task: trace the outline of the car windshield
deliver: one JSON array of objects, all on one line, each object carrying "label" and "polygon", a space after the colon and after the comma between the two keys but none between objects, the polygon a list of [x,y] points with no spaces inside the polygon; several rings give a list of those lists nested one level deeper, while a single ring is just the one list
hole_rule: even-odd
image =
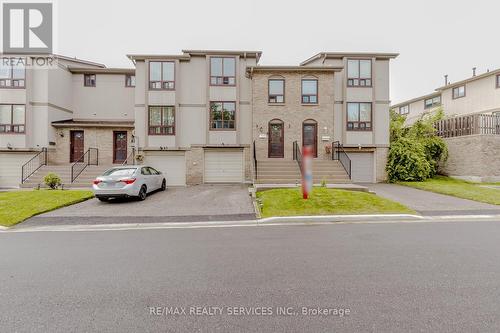
[{"label": "car windshield", "polygon": [[113,168],[115,169],[110,169],[105,172],[104,172],[103,176],[131,176],[135,172],[136,168]]}]

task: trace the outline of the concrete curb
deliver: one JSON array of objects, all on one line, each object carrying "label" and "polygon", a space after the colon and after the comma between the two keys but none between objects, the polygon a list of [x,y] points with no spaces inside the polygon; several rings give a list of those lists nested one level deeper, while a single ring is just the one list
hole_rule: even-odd
[{"label": "concrete curb", "polygon": [[341,215],[319,216],[302,216],[274,217],[257,220],[223,221],[197,222],[174,222],[140,223],[106,224],[84,225],[50,225],[21,228],[12,228],[0,227],[0,233],[48,232],[60,231],[61,232],[84,231],[106,231],[166,229],[186,229],[226,227],[274,226],[307,225],[359,224],[407,223],[454,222],[477,220],[480,221],[500,221],[500,215],[466,215],[444,216],[423,216],[407,214],[381,214],[379,215]]},{"label": "concrete curb", "polygon": [[371,214],[367,215],[336,215],[314,216],[297,216],[275,217],[264,218],[257,221],[260,224],[277,223],[281,223],[285,222],[290,223],[305,223],[303,222],[315,223],[332,222],[330,223],[339,222],[354,222],[363,221],[367,222],[374,221],[390,221],[411,220],[415,220],[415,221],[424,219],[425,218],[419,215],[405,214]]}]

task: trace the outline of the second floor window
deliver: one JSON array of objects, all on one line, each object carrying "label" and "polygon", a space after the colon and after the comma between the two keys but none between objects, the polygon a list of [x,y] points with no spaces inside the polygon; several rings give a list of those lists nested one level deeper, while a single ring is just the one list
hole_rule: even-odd
[{"label": "second floor window", "polygon": [[149,135],[175,135],[175,110],[173,106],[149,106]]},{"label": "second floor window", "polygon": [[135,75],[126,75],[125,78],[125,86],[128,87],[135,87]]},{"label": "second floor window", "polygon": [[210,102],[210,130],[234,130],[235,128],[236,102]]},{"label": "second floor window", "polygon": [[301,100],[302,104],[317,104],[318,102],[318,80],[312,79],[303,79],[301,83]]},{"label": "second floor window", "polygon": [[0,104],[0,133],[25,133],[25,105],[14,105]]},{"label": "second floor window", "polygon": [[372,103],[347,103],[347,130],[352,131],[372,131]]},{"label": "second floor window", "polygon": [[282,79],[270,79],[268,82],[268,102],[271,103],[284,103],[284,89],[285,81]]},{"label": "second floor window", "polygon": [[154,61],[149,63],[149,88],[153,90],[175,90],[175,63],[171,61],[165,62],[158,62]]},{"label": "second floor window", "polygon": [[496,78],[496,87],[499,88],[500,88],[500,75],[497,75]]},{"label": "second floor window", "polygon": [[465,85],[461,86],[453,88],[452,93],[452,95],[453,99],[462,98],[460,97],[465,97]]},{"label": "second floor window", "polygon": [[372,61],[368,59],[349,59],[347,63],[348,71],[347,85],[351,87],[372,87]]},{"label": "second floor window", "polygon": [[425,99],[424,104],[425,109],[432,108],[440,105],[441,103],[441,96],[436,96],[436,97]]},{"label": "second floor window", "polygon": [[96,75],[94,74],[84,74],[84,86],[87,87],[96,87]]},{"label": "second floor window", "polygon": [[399,112],[401,115],[405,115],[409,113],[409,105],[405,105],[400,107],[399,108]]},{"label": "second floor window", "polygon": [[210,85],[235,85],[236,69],[235,65],[236,63],[234,57],[210,57]]},{"label": "second floor window", "polygon": [[7,65],[0,62],[0,88],[25,88],[25,68],[21,61],[13,61],[12,64]]}]

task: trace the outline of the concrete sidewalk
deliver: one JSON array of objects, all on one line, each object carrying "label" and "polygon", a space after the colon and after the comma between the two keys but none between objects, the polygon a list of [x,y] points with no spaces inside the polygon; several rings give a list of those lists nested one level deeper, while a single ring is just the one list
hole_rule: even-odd
[{"label": "concrete sidewalk", "polygon": [[455,197],[412,188],[410,187],[393,184],[363,184],[378,195],[405,205],[410,208],[425,216],[456,215],[500,214],[500,206],[483,203]]}]

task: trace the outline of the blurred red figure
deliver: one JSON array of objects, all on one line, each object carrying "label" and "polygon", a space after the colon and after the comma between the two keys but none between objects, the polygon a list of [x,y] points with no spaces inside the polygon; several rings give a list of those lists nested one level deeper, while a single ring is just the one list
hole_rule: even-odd
[{"label": "blurred red figure", "polygon": [[302,175],[302,185],[303,199],[308,199],[309,194],[312,190],[313,183],[312,170],[312,146],[304,146],[303,149]]}]

